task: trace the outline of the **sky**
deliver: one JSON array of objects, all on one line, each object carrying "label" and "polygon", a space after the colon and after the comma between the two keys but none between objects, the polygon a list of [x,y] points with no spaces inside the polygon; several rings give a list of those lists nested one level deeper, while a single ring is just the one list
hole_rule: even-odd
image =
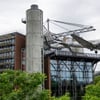
[{"label": "sky", "polygon": [[26,10],[30,8],[30,5],[35,4],[36,4],[40,7],[39,8],[43,10],[44,23],[46,22],[47,18],[63,21],[67,22],[83,24],[84,25],[88,25],[95,26],[93,27],[97,29],[96,30],[95,32],[91,32],[82,34],[84,38],[92,40],[95,39],[100,39],[100,10],[100,1],[98,0],[0,0],[0,34],[5,34],[9,32],[12,32],[16,31],[20,32],[24,34],[26,34],[26,27],[22,22],[21,24],[21,19],[26,17]]},{"label": "sky", "polygon": [[4,34],[17,31],[18,32],[25,34],[26,34],[26,25],[21,22],[21,19],[26,17],[26,10],[29,9],[32,4],[36,4],[40,7],[39,8],[43,10],[43,19],[44,23],[46,22],[47,18],[58,20],[66,22],[77,23],[85,25],[95,26],[93,27],[97,30],[95,32],[83,33],[82,34],[82,35],[85,39],[92,40],[100,39],[100,0],[0,0],[0,35],[3,34]]}]

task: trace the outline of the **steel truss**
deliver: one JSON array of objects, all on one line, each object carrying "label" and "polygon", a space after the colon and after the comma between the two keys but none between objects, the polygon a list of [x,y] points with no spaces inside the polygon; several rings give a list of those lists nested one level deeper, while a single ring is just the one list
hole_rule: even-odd
[{"label": "steel truss", "polygon": [[66,60],[60,60],[56,58],[55,59],[51,59],[50,62],[51,78],[51,85],[52,95],[59,96],[60,96],[66,93],[66,92],[70,92],[71,98],[71,100],[81,100],[81,96],[83,96],[85,92],[85,91],[84,87],[88,84],[92,82],[93,82],[93,78],[94,66],[95,63],[92,61],[86,61],[86,59],[84,60],[85,59],[81,59],[78,61],[71,60],[70,58]]}]

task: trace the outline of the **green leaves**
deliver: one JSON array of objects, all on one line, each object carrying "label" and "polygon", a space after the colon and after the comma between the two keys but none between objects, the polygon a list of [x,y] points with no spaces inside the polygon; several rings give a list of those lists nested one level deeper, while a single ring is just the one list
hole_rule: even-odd
[{"label": "green leaves", "polygon": [[[26,100],[27,96],[30,98],[31,96],[32,98],[37,89],[39,89],[38,87],[41,83],[42,85],[43,80],[45,79],[45,75],[44,74],[36,73],[28,73],[21,71],[8,70],[0,74],[0,98],[1,98],[0,100]],[[41,90],[36,92],[41,92],[39,93],[40,95],[42,91]]]},{"label": "green leaves", "polygon": [[100,100],[100,76],[96,76],[98,77],[95,77],[94,82],[94,84],[88,85],[86,88],[86,93],[84,97],[83,96],[83,100]]},{"label": "green leaves", "polygon": [[0,100],[70,100],[68,95],[67,94],[64,96],[58,98],[54,97],[51,97],[51,95],[50,91],[46,90],[42,90],[42,84],[44,80],[47,77],[43,74],[39,73],[29,73],[21,71],[9,70],[6,71],[0,74]]},{"label": "green leaves", "polygon": [[54,97],[51,97],[51,100],[70,100],[69,94],[66,94],[58,98]]}]

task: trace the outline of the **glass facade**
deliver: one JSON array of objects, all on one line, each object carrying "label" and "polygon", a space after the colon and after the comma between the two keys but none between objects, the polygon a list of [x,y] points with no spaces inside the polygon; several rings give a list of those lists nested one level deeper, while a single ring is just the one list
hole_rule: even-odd
[{"label": "glass facade", "polygon": [[[76,88],[80,86],[84,86],[84,85],[88,84],[93,81],[93,69],[92,71],[93,67],[92,62],[78,61],[72,61],[56,60],[51,60],[50,62],[51,78],[51,85],[52,95],[58,96],[61,95],[65,94],[68,91],[70,91],[76,87]],[[76,91],[75,89],[74,91]]]}]

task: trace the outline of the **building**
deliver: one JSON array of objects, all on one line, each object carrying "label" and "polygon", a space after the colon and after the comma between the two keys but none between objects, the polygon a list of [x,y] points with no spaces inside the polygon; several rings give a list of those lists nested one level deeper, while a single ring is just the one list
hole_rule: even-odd
[{"label": "building", "polygon": [[[84,94],[84,87],[88,84],[93,81],[94,64],[95,65],[99,60],[100,62],[100,55],[98,54],[90,54],[75,52],[66,51],[58,50],[51,51],[49,50],[45,50],[44,52],[43,43],[43,14],[41,10],[40,9],[39,10],[37,5],[32,5],[30,9],[28,10],[27,11],[27,19],[25,23],[26,23],[27,28],[27,32],[26,36],[21,34],[17,32],[15,32],[3,35],[0,36],[0,71],[2,71],[6,69],[12,69],[16,70],[20,69],[21,70],[25,70],[29,72],[43,72],[46,74],[47,78],[44,84],[44,85],[46,89],[50,89],[52,91],[52,95],[59,96],[64,94],[68,91],[70,92],[71,96],[71,100],[81,100],[81,96],[85,95]],[[74,51],[78,51],[81,49],[77,49],[77,50],[74,48],[75,49]]]},{"label": "building", "polygon": [[26,52],[25,48],[21,48],[21,69],[25,71],[26,69]]},{"label": "building", "polygon": [[57,96],[65,94],[68,90],[71,94],[72,100],[81,100],[81,96],[85,95],[84,94],[84,87],[92,82],[93,82],[94,77],[94,70],[96,66],[94,66],[99,60],[100,62],[100,55],[98,54],[99,55],[88,53],[73,53],[65,51],[57,50],[57,51],[50,53],[46,53],[44,63],[45,72],[47,76],[46,87],[47,88],[48,88],[52,91],[52,95],[53,95]]},{"label": "building", "polygon": [[[77,53],[72,53],[68,51],[62,51],[57,50],[55,51],[45,51],[44,53],[44,57],[43,62],[44,60],[44,65],[43,72],[46,74],[47,78],[45,82],[45,87],[46,89],[50,89],[52,91],[52,95],[53,95],[57,96],[62,95],[68,91],[71,93],[73,100],[76,100],[81,97],[82,93],[79,91],[84,91],[84,88],[85,86],[93,81],[93,74],[94,64],[96,64],[99,60],[100,62],[100,56],[99,54],[95,54]],[[21,34],[22,33],[14,32],[12,33],[11,33],[3,35],[0,36],[0,71],[2,71],[6,69],[11,69],[18,70],[18,69],[22,70],[26,70],[26,59],[27,61],[26,54],[26,45],[25,47],[26,36]],[[81,94],[76,94],[76,93],[80,93]]]},{"label": "building", "polygon": [[25,48],[25,36],[17,32],[12,32],[14,33],[11,33],[3,35],[0,36],[0,71],[7,69],[21,69],[21,48]]}]

